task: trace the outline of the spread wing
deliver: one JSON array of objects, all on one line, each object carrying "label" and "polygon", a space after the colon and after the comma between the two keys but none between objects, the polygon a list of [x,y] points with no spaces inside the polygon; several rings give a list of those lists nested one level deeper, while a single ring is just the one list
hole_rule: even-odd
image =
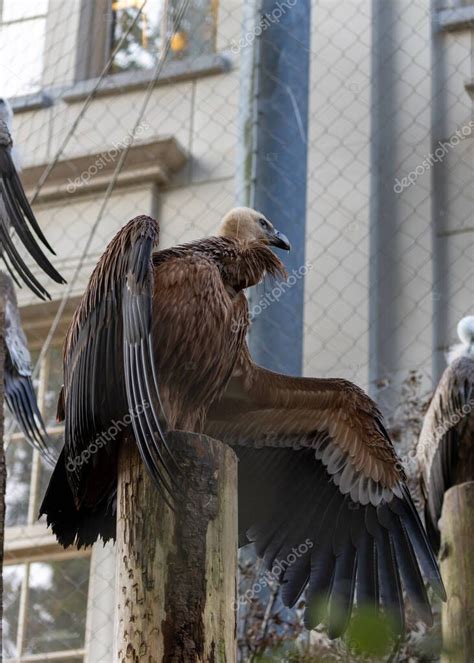
[{"label": "spread wing", "polygon": [[[467,463],[472,462],[472,453],[467,453],[467,458],[463,458],[463,447],[470,448],[474,440],[474,417],[472,413],[474,406],[474,359],[467,357],[460,357],[446,368],[435,392],[425,417],[418,444],[417,454],[422,472],[423,486],[426,497],[426,507],[425,511],[428,530],[433,546],[438,550],[440,543],[440,536],[438,525],[442,510],[444,494],[447,490],[458,482],[456,476],[465,469],[459,467],[460,461]],[[467,480],[470,474],[467,470]]]},{"label": "spread wing", "polygon": [[0,120],[0,253],[9,272],[18,284],[21,280],[38,296],[43,300],[49,298],[49,294],[33,274],[16,248],[14,240],[11,235],[12,227],[18,238],[41,269],[58,284],[66,282],[53,266],[43,252],[38,243],[38,239],[53,253],[35,217],[27,199],[12,159],[12,139],[6,122]]},{"label": "spread wing", "polygon": [[[131,424],[142,459],[164,495],[171,491],[171,457],[167,449],[159,415],[161,411],[151,345],[151,332],[153,275],[151,255],[159,234],[158,222],[146,216],[139,216],[130,221],[116,236],[108,246],[96,267],[69,329],[65,346],[65,380],[61,406],[64,410],[66,462],[77,458],[95,442],[106,439],[112,425],[120,430]],[[81,469],[81,463],[73,464],[68,476],[73,491],[78,498],[90,475],[90,468]]]},{"label": "spread wing", "polygon": [[43,420],[39,411],[31,377],[31,359],[27,344],[27,340],[22,327],[12,280],[5,274],[0,272],[0,281],[6,294],[5,313],[5,372],[4,376],[5,390],[5,399],[9,409],[29,443],[40,452],[48,462],[52,462],[52,457],[48,447],[50,441],[46,432]]},{"label": "spread wing", "polygon": [[259,368],[246,353],[223,399],[210,410],[205,432],[234,446],[239,458],[239,528],[242,543],[254,541],[257,551],[269,570],[275,569],[282,586],[282,598],[286,605],[293,607],[307,585],[310,598],[305,620],[309,626],[315,626],[328,616],[330,636],[337,637],[343,633],[349,621],[354,601],[377,611],[382,607],[390,616],[397,631],[402,631],[404,622],[402,583],[421,618],[431,624],[432,616],[421,572],[440,596],[445,595],[437,564],[405,483],[403,472],[375,404],[359,389],[347,381],[287,377]]}]

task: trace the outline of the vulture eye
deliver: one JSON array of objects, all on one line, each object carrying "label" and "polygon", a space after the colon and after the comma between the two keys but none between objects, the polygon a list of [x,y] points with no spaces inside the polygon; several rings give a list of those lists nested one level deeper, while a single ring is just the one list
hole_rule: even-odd
[{"label": "vulture eye", "polygon": [[259,221],[260,226],[266,230],[267,230],[271,227],[270,226],[267,220],[263,218],[260,218]]}]

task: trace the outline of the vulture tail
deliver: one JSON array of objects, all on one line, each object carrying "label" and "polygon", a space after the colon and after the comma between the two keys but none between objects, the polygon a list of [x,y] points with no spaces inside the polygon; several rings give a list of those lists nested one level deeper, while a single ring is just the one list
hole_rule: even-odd
[{"label": "vulture tail", "polygon": [[91,546],[101,537],[105,543],[110,539],[115,540],[116,525],[115,508],[115,495],[104,497],[93,509],[85,506],[77,507],[68,480],[64,448],[52,474],[48,488],[40,508],[39,517],[46,515],[47,525],[50,526],[58,541],[65,548],[75,544],[78,548]]}]

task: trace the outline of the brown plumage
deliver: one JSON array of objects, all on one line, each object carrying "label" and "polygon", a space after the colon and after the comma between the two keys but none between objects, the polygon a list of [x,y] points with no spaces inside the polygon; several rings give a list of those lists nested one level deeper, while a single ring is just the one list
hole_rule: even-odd
[{"label": "brown plumage", "polygon": [[440,543],[440,535],[438,523],[442,510],[445,492],[454,485],[474,480],[474,320],[474,316],[469,316],[459,321],[458,332],[462,343],[448,355],[450,363],[443,373],[426,413],[418,444],[417,454],[421,470],[422,490],[425,497],[425,514],[429,536],[434,549],[438,551]]},{"label": "brown plumage", "polygon": [[[121,422],[128,413],[132,417],[131,425],[143,460],[165,498],[171,493],[175,470],[163,431],[167,428],[200,431],[207,408],[224,390],[243,345],[248,323],[247,303],[241,288],[259,283],[266,276],[284,275],[283,264],[270,249],[270,245],[289,248],[288,241],[262,216],[252,210],[237,208],[224,218],[218,235],[151,255],[160,233],[157,222],[146,216],[134,218],[112,240],[94,271],[67,333],[64,350],[64,383],[58,409],[65,419],[65,445],[42,507],[62,543],[89,544],[97,534],[90,526],[90,519],[107,509],[116,484],[117,444],[105,444],[97,450],[97,437],[107,431],[113,421]],[[68,487],[72,495],[70,513],[57,501],[56,494]],[[88,462],[81,462],[92,444],[94,452]]]},{"label": "brown plumage", "polygon": [[402,631],[404,623],[402,584],[420,617],[429,625],[433,620],[420,569],[440,597],[446,598],[436,562],[405,482],[405,475],[393,448],[377,407],[363,391],[348,381],[337,379],[294,378],[274,373],[255,365],[245,347],[222,399],[211,406],[205,425],[205,432],[233,446],[239,458],[239,528],[241,545],[253,541],[259,556],[263,558],[268,570],[291,558],[292,552],[308,540],[312,546],[286,569],[277,573],[282,586],[282,597],[285,605],[294,606],[308,585],[310,608],[306,613],[306,624],[311,627],[328,618],[330,636],[342,635],[348,623],[354,601],[377,612],[381,606],[390,614],[394,629]]},{"label": "brown plumage", "polygon": [[[253,364],[245,340],[248,324],[248,306],[243,290],[264,279],[284,274],[284,267],[269,246],[289,248],[288,241],[261,215],[245,208],[232,211],[224,218],[217,236],[151,254],[158,237],[158,224],[148,217],[136,217],[117,235],[100,260],[70,328],[65,344],[65,382],[61,405],[66,419],[65,446],[41,509],[63,545],[85,545],[114,536],[114,499],[118,437],[78,466],[67,466],[108,426],[145,401],[153,406],[133,418],[132,426],[141,456],[165,498],[173,494],[175,472],[171,450],[166,447],[166,430],[176,428],[205,432],[231,444],[239,455],[239,526],[242,544],[253,541],[270,569],[276,560],[285,560],[301,543],[310,542],[305,553],[280,573],[285,603],[293,605],[309,581],[309,598],[329,599],[330,635],[341,635],[347,624],[354,600],[391,611],[401,630],[404,621],[400,573],[410,597],[424,619],[430,623],[431,613],[419,566],[441,596],[444,591],[434,557],[404,481],[404,475],[376,406],[362,390],[345,380],[292,378],[267,371]],[[320,621],[324,613],[311,610],[306,614],[310,625]]]},{"label": "brown plumage", "polygon": [[[153,319],[152,328],[156,371],[160,378],[160,394],[169,425],[172,429],[201,430],[208,407],[220,396],[230,377],[241,353],[249,323],[247,302],[243,289],[259,283],[265,275],[273,277],[286,275],[281,262],[266,244],[254,239],[246,240],[230,237],[214,237],[156,253],[153,257],[154,275]],[[179,336],[169,334],[169,330],[179,330]],[[169,307],[172,300],[176,306]]]}]

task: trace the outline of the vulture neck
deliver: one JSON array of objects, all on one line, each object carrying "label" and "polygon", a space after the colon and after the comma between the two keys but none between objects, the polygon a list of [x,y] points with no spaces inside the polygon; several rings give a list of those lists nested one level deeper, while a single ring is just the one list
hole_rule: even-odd
[{"label": "vulture neck", "polygon": [[468,345],[462,343],[455,345],[451,347],[447,354],[447,361],[448,365],[452,364],[454,361],[463,357],[474,359],[474,340]]},{"label": "vulture neck", "polygon": [[267,244],[259,240],[243,240],[239,238],[222,236],[218,239],[223,239],[236,248],[233,257],[227,257],[224,251],[220,261],[222,278],[227,289],[236,293],[260,283],[267,275],[273,278],[279,278],[286,280],[287,275],[284,265]]}]

